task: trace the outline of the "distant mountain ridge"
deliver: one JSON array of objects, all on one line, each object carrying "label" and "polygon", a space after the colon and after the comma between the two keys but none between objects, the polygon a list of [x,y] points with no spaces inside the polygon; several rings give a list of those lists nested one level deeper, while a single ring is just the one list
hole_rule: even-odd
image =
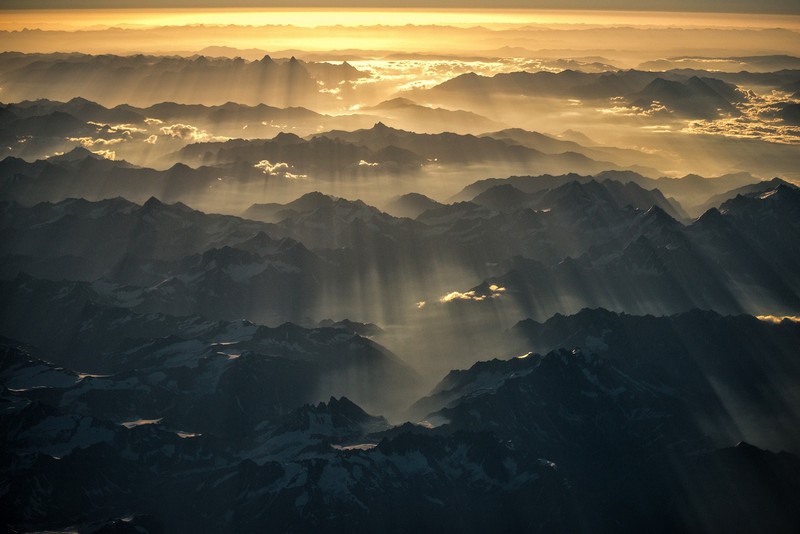
[{"label": "distant mountain ridge", "polygon": [[544,71],[501,73],[488,78],[472,73],[460,75],[428,90],[438,95],[457,94],[468,100],[487,94],[519,94],[531,96],[569,96],[586,99],[607,99],[615,97],[624,97],[633,105],[647,108],[655,101],[680,114],[697,118],[717,117],[722,112],[729,114],[739,114],[733,104],[744,100],[746,96],[732,85],[720,80],[708,77],[704,78],[675,72],[652,72],[632,70],[606,73],[586,73],[567,69],[557,73]]},{"label": "distant mountain ridge", "polygon": [[[67,55],[33,54],[22,57],[0,57],[0,67],[5,67],[5,60],[15,63],[12,71],[0,68],[0,78],[4,86],[4,93],[9,100],[23,100],[30,97],[69,100],[77,95],[102,103],[113,105],[123,103],[148,106],[158,102],[170,101],[216,105],[232,100],[254,105],[262,103],[283,107],[314,104],[327,98],[318,85],[334,86],[341,81],[363,79],[366,75],[348,64],[310,63],[301,62],[293,57],[286,61],[275,61],[267,54],[259,60],[249,61],[225,58],[134,55],[130,56],[104,55],[99,56],[75,53]],[[238,79],[235,99],[226,89],[226,80]],[[182,84],[195,88],[188,92],[176,90]],[[97,89],[101,87],[115,87],[113,94],[104,89]]]}]

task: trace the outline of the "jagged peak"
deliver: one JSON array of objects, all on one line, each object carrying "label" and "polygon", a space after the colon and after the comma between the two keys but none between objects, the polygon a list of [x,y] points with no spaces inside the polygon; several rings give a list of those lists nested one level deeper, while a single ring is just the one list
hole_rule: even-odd
[{"label": "jagged peak", "polygon": [[82,105],[88,104],[100,106],[97,103],[84,98],[79,96],[75,97],[74,97],[66,102],[66,104],[84,104]]},{"label": "jagged peak", "polygon": [[325,202],[329,200],[333,200],[333,197],[330,196],[319,191],[312,191],[304,194],[295,201],[306,200],[306,201],[313,200],[321,201]]},{"label": "jagged peak", "polygon": [[656,205],[652,205],[651,207],[647,209],[644,213],[644,218],[649,219],[653,219],[666,222],[678,222],[662,208]]},{"label": "jagged peak", "polygon": [[56,161],[54,162],[62,161],[66,162],[82,160],[82,159],[89,158],[100,160],[105,159],[98,155],[81,146],[76,146],[71,150],[63,154],[49,157],[46,161]]},{"label": "jagged peak", "polygon": [[697,219],[696,223],[703,224],[713,223],[718,222],[723,220],[723,215],[721,211],[715,207],[711,207]]},{"label": "jagged peak", "polygon": [[142,206],[143,209],[151,209],[163,207],[164,205],[159,199],[152,195]]},{"label": "jagged peak", "polygon": [[182,172],[194,170],[191,167],[181,162],[177,162],[167,170],[170,172],[181,171],[184,171]]}]

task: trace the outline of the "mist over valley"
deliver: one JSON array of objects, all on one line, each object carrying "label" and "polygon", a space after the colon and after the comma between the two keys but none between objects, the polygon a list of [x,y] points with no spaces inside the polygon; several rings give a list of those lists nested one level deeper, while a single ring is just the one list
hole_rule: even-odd
[{"label": "mist over valley", "polygon": [[796,532],[800,523],[800,232],[800,23],[796,14],[654,13],[646,11],[211,9],[65,10],[11,10],[0,24],[0,388],[0,524],[11,532],[410,532]]}]

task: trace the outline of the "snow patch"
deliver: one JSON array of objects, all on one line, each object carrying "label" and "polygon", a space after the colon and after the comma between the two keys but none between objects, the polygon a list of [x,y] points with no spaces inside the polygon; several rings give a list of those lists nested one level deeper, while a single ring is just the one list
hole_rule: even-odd
[{"label": "snow patch", "polygon": [[121,423],[121,425],[128,429],[131,429],[139,426],[148,425],[159,424],[163,418],[156,419],[140,419]]},{"label": "snow patch", "polygon": [[378,445],[375,443],[360,443],[362,444],[344,445],[337,445],[333,444],[330,446],[334,449],[341,451],[347,451],[358,450],[363,451],[370,450],[376,447]]}]

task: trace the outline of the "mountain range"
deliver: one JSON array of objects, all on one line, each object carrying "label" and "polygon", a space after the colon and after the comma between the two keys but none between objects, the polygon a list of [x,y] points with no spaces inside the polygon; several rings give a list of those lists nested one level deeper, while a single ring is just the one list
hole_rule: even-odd
[{"label": "mountain range", "polygon": [[664,106],[668,111],[694,118],[716,117],[722,113],[735,114],[739,113],[732,104],[745,100],[746,96],[736,86],[715,78],[691,76],[676,72],[655,72],[634,70],[598,73],[566,70],[556,73],[546,71],[503,73],[488,77],[481,76],[474,73],[464,74],[428,90],[438,98],[448,95],[463,103],[487,94],[517,94],[541,97],[567,96],[584,99],[603,99],[622,98],[631,105],[646,109],[656,102]]},{"label": "mountain range", "polygon": [[[42,98],[64,101],[79,96],[108,105],[129,104],[136,106],[147,106],[160,102],[178,102],[194,104],[217,105],[232,101],[253,105],[265,104],[281,107],[324,105],[326,94],[319,91],[320,85],[334,87],[340,82],[357,80],[368,76],[344,62],[340,64],[304,62],[296,59],[274,60],[268,55],[253,61],[226,58],[136,55],[38,54],[23,54],[5,53],[0,56],[0,75],[6,101],[20,101],[31,98]],[[234,80],[240,89],[232,94],[228,89],[230,80]],[[184,87],[193,87],[187,92]]]},{"label": "mountain range", "polygon": [[[340,25],[341,11],[302,12],[304,25],[284,24],[300,12],[218,10],[201,24],[141,23],[145,12],[132,10],[121,27],[104,27],[113,13],[35,11],[54,24],[0,32],[0,201],[0,532],[474,533],[798,532],[800,523],[800,173],[797,168],[799,79],[796,32],[767,18],[699,15],[678,29],[682,15],[571,13],[570,24],[534,21],[521,12],[413,13],[359,13]],[[440,17],[462,22],[397,25],[398,17]],[[188,21],[193,12],[161,10],[157,20]],[[11,27],[34,14],[18,11],[4,24]]]}]

